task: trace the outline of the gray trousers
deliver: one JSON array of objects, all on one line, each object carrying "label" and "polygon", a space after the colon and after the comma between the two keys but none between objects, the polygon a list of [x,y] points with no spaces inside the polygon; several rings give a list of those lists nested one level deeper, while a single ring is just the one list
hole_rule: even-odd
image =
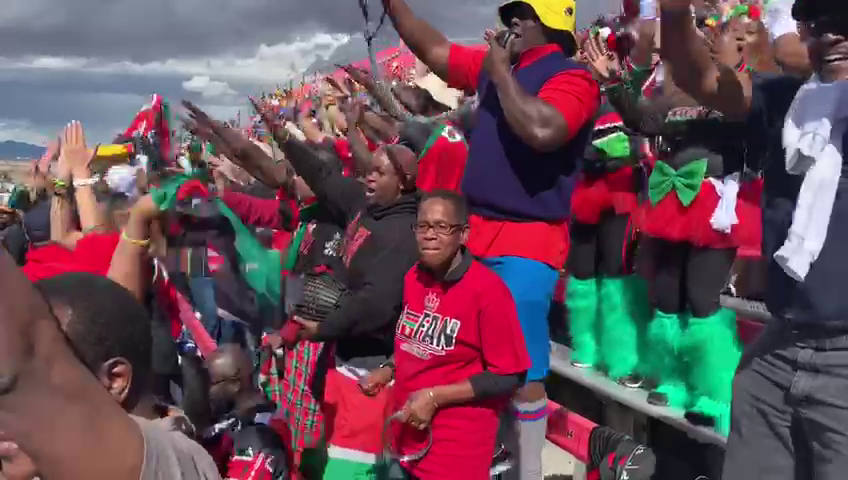
[{"label": "gray trousers", "polygon": [[785,322],[774,320],[768,324],[756,341],[746,349],[734,378],[731,425],[726,451],[722,480],[842,480],[848,478],[848,331],[823,332],[818,329],[793,329]]}]

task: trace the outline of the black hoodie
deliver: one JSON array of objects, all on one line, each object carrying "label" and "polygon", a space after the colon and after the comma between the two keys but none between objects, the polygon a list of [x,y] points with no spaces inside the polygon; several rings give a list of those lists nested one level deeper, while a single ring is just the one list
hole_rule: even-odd
[{"label": "black hoodie", "polygon": [[420,197],[417,192],[406,194],[391,206],[368,205],[363,186],[359,181],[344,176],[319,157],[326,153],[295,140],[291,140],[284,145],[285,153],[295,170],[315,193],[317,200],[346,228],[342,247],[343,261],[347,269],[338,275],[349,291],[339,308],[320,324],[316,341],[336,341],[336,355],[351,366],[363,369],[375,368],[392,355],[395,326],[401,311],[404,276],[419,258],[412,226],[416,220]]}]

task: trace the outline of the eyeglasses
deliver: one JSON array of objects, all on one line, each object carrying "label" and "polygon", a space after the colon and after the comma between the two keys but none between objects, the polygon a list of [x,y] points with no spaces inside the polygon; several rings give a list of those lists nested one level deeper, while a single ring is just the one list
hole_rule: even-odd
[{"label": "eyeglasses", "polygon": [[466,224],[447,224],[443,223],[435,224],[431,224],[423,222],[418,222],[411,227],[416,234],[426,234],[431,228],[436,234],[446,236],[451,235],[466,226]]}]

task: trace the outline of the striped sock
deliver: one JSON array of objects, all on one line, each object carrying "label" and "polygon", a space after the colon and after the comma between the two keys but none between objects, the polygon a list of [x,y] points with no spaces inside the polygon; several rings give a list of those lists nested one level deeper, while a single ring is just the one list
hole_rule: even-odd
[{"label": "striped sock", "polygon": [[526,403],[520,402],[514,402],[515,414],[515,430],[517,434],[518,458],[518,479],[523,480],[542,480],[542,452],[545,444],[548,410],[548,403],[547,398],[533,402]]}]

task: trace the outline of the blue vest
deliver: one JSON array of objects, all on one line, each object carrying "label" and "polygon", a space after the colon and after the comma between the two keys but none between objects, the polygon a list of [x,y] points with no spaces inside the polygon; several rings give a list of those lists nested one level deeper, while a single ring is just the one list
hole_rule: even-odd
[{"label": "blue vest", "polygon": [[[472,212],[483,217],[503,220],[560,222],[568,219],[571,194],[574,188],[580,160],[587,145],[592,126],[588,121],[573,139],[563,147],[553,152],[539,152],[524,143],[510,128],[500,104],[496,89],[485,72],[482,72],[478,84],[479,106],[470,141],[470,149],[461,189],[467,198]],[[528,95],[535,96],[549,79],[561,72],[585,68],[560,52],[555,52],[538,59],[534,62],[513,72],[518,83]]]}]

